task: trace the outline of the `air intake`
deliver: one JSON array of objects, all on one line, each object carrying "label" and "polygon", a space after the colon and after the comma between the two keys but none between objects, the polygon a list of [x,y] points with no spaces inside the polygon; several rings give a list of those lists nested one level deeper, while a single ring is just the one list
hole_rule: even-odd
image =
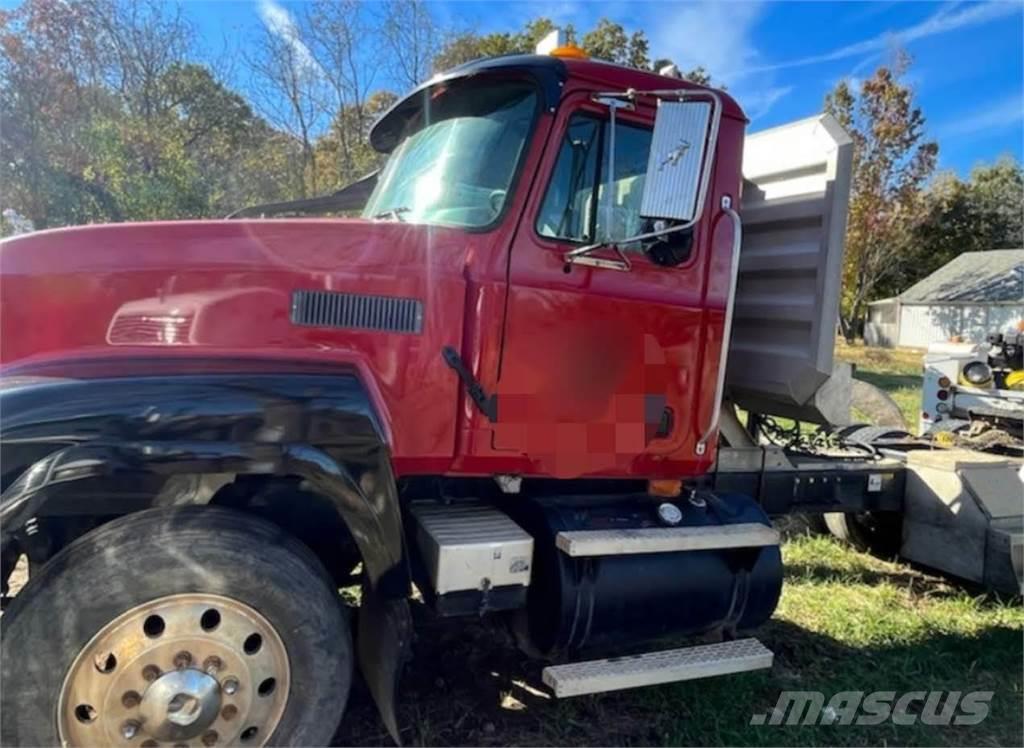
[{"label": "air intake", "polygon": [[340,328],[351,328],[404,333],[420,333],[422,329],[422,303],[415,299],[354,294],[326,291],[300,291],[293,292],[291,312],[291,321],[297,325]]}]

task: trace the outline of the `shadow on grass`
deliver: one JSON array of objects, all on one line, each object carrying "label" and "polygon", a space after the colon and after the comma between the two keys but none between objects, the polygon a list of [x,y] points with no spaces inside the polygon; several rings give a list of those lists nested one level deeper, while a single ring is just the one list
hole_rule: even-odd
[{"label": "shadow on grass", "polygon": [[[966,592],[983,610],[1009,604],[1019,607],[1024,603],[1024,596],[1006,591],[995,591],[979,583],[952,575],[898,556],[885,557],[876,555],[870,558],[873,568],[864,563],[849,565],[836,565],[826,560],[795,560],[791,557],[784,557],[785,584],[797,582],[854,584],[871,586],[886,584],[908,591],[917,598],[946,599],[960,597]],[[828,535],[828,531],[812,516],[792,515],[775,519],[775,524],[785,540],[797,540]]]},{"label": "shadow on grass", "polygon": [[[910,591],[914,596],[936,599],[961,597],[966,591],[982,608],[991,608],[1012,603],[1019,605],[1023,602],[1021,596],[1012,594],[995,592],[975,582],[948,576],[940,576],[941,572],[914,564],[906,568],[892,571],[861,568],[851,569],[838,569],[825,563],[787,563],[786,568],[786,581],[835,582],[845,584],[858,584],[872,586],[879,584],[889,584]],[[900,559],[901,564],[911,564],[907,559]]]},{"label": "shadow on grass", "polygon": [[861,567],[850,569],[837,568],[826,563],[790,563],[786,565],[786,581],[836,582],[834,583],[870,585],[889,584],[902,589],[907,589],[915,595],[933,598],[951,598],[961,596],[965,590],[970,594],[983,597],[985,602],[997,605],[1003,602],[998,595],[986,593],[982,587],[970,584],[966,581],[943,578],[905,568],[898,570],[880,570]]},{"label": "shadow on grass", "polygon": [[[550,697],[541,681],[542,664],[528,659],[516,649],[499,621],[434,620],[421,609],[416,655],[407,672],[401,688],[399,719],[404,744],[500,746],[523,745],[623,746],[642,745],[853,745],[876,744],[937,745],[1017,745],[1022,731],[1020,664],[1023,652],[1020,630],[992,626],[969,637],[937,633],[910,643],[856,648],[782,620],[772,620],[755,633],[776,655],[772,670],[557,701]],[[975,727],[899,726],[888,723],[872,727],[827,725],[750,726],[751,715],[770,712],[782,690],[821,690],[827,699],[839,691],[994,690],[990,717]],[[338,738],[337,745],[390,745],[365,688],[356,686]]]}]

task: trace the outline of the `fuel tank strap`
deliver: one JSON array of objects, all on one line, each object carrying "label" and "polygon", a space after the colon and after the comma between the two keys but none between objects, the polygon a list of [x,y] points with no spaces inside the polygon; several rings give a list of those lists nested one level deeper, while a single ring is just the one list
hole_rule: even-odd
[{"label": "fuel tank strap", "polygon": [[728,525],[620,529],[584,531],[562,531],[556,535],[556,545],[563,552],[572,557],[620,555],[774,546],[779,544],[780,538],[778,531],[767,525],[756,523],[741,523]]}]

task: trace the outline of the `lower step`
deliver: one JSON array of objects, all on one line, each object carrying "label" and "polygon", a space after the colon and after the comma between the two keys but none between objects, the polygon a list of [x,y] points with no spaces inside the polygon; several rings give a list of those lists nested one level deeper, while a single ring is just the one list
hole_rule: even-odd
[{"label": "lower step", "polygon": [[543,671],[543,682],[554,691],[556,697],[567,697],[612,691],[770,668],[773,660],[773,653],[754,638],[636,655],[547,667]]}]

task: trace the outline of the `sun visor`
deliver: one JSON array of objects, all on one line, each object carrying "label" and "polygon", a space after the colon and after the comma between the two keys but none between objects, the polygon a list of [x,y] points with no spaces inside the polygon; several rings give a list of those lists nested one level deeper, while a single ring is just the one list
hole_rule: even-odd
[{"label": "sun visor", "polygon": [[368,141],[377,152],[389,153],[402,139],[407,123],[417,115],[442,88],[486,74],[523,74],[536,81],[539,86],[545,110],[549,110],[557,105],[561,95],[562,85],[567,76],[566,65],[556,57],[537,55],[510,55],[473,61],[433,77],[422,84],[396,103],[378,119],[371,129]]}]

